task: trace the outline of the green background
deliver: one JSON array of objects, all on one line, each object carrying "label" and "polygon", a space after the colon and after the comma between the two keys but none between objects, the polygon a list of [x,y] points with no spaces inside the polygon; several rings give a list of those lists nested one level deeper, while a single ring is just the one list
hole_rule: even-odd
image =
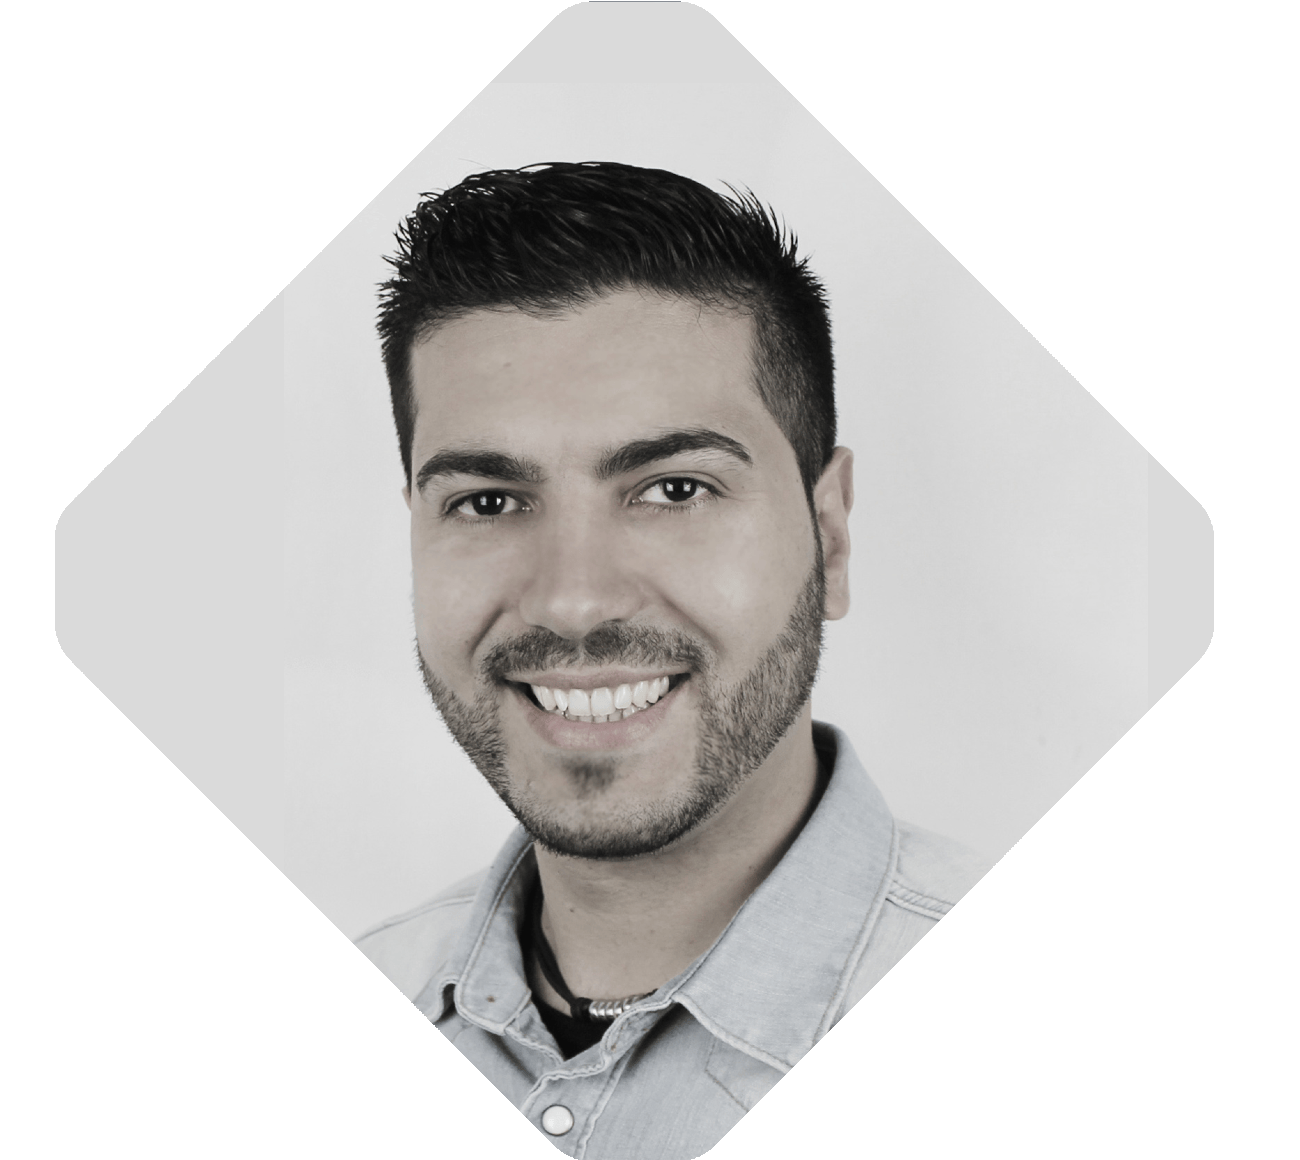
[{"label": "green background", "polygon": [[[1268,1156],[1295,1146],[1282,1114],[1294,1096],[1290,870],[1295,742],[1281,653],[1291,653],[1295,518],[1281,503],[1294,471],[1294,247],[1293,130],[1282,80],[1295,67],[1280,4],[705,4],[1205,506],[1217,527],[1217,634],[1209,654],[711,1156]],[[15,1156],[548,1156],[556,1154],[62,655],[53,634],[53,529],[63,507],[559,9],[553,3],[381,4],[12,5],[4,19],[5,198],[4,423],[6,632],[3,845],[6,897],[3,1142]]]}]

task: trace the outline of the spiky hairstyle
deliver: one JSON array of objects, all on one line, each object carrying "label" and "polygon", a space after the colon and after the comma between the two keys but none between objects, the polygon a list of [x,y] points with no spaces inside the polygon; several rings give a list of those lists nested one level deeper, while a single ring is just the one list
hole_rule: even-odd
[{"label": "spiky hairstyle", "polygon": [[576,308],[611,290],[639,288],[745,312],[754,320],[754,387],[794,449],[808,496],[834,451],[836,427],[829,311],[823,286],[797,253],[797,241],[750,192],[724,196],[695,181],[667,171],[608,162],[546,164],[474,174],[438,195],[427,194],[397,231],[398,252],[387,258],[395,273],[380,289],[379,329],[402,459],[409,484],[415,411],[410,366],[412,347],[441,324],[479,309],[514,307],[539,315]]}]

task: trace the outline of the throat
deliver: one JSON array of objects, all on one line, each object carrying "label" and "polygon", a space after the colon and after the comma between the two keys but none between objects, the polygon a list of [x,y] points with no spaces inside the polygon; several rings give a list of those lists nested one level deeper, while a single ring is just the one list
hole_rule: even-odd
[{"label": "throat", "polygon": [[[656,853],[621,859],[562,855],[536,842],[536,922],[543,938],[530,938],[525,957],[536,994],[560,1011],[570,1010],[564,991],[579,999],[622,1001],[653,992],[684,971],[711,948],[747,899],[780,861],[816,807],[830,774],[826,765],[819,766],[809,729],[799,761],[758,769],[739,794],[683,841]],[[543,940],[554,956],[554,979],[547,980],[536,951]]]},{"label": "throat", "polygon": [[[543,928],[542,917],[544,901],[540,876],[535,881],[528,905],[525,926],[525,956],[545,984],[543,994],[544,1004],[554,1010],[565,1010],[569,1019],[577,1023],[603,1028],[652,992],[638,992],[614,998],[595,998],[575,994],[564,978],[553,950]],[[560,999],[563,1009],[556,1004],[552,997]]]}]

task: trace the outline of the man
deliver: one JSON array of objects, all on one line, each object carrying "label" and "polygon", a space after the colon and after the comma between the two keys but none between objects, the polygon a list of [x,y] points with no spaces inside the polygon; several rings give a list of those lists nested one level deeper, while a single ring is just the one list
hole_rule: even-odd
[{"label": "man", "polygon": [[424,681],[447,726],[522,824],[490,869],[359,939],[359,946],[561,1150],[575,1157],[693,1157],[710,1148],[979,877],[984,866],[948,841],[895,822],[840,731],[812,723],[809,700],[821,648],[821,621],[847,613],[852,453],[836,446],[830,323],[823,289],[767,210],[750,196],[727,198],[669,172],[593,162],[484,173],[422,203],[402,227],[379,322],[408,487],[418,650]]}]

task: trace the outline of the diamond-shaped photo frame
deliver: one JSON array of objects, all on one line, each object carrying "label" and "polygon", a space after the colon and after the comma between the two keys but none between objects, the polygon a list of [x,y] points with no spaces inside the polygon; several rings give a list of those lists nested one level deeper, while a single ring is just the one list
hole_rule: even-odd
[{"label": "diamond-shaped photo frame", "polygon": [[244,381],[248,382],[249,381],[250,381],[246,376]]}]

